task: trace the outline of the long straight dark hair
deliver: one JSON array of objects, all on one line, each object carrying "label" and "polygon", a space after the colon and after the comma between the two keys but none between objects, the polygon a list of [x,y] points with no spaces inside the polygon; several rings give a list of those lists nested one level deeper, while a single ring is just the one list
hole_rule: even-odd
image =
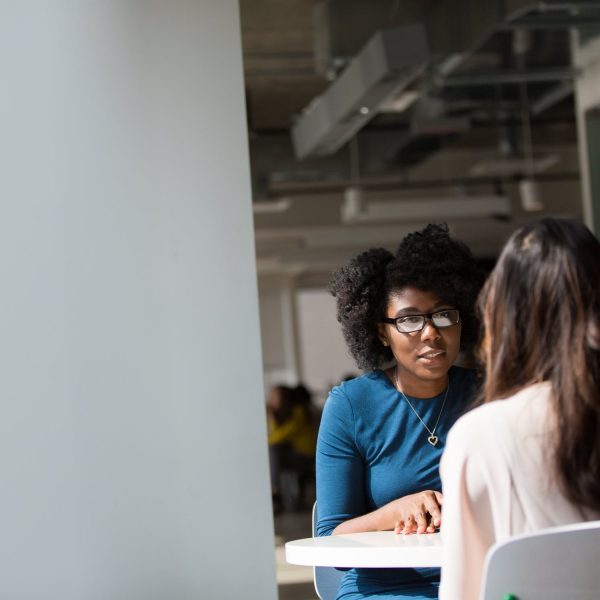
[{"label": "long straight dark hair", "polygon": [[480,296],[479,306],[484,326],[484,335],[480,352],[487,372],[482,396],[485,402],[505,398],[532,384],[547,380],[552,386],[557,428],[553,451],[555,470],[565,496],[578,506],[600,511],[600,241],[583,225],[575,221],[549,218],[521,228],[508,241]]}]

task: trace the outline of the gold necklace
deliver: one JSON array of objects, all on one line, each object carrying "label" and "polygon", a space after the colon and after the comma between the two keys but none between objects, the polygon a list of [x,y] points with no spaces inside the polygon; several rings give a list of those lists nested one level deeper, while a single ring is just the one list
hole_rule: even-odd
[{"label": "gold necklace", "polygon": [[450,383],[449,377],[441,409],[434,426],[432,430],[428,427],[407,397],[400,388],[398,377],[398,369],[396,366],[395,375],[395,381],[397,390],[406,401],[415,415],[417,417],[429,434],[427,439],[430,444],[435,447],[439,441],[439,437],[434,434],[436,430],[442,413],[444,409],[449,389]]}]

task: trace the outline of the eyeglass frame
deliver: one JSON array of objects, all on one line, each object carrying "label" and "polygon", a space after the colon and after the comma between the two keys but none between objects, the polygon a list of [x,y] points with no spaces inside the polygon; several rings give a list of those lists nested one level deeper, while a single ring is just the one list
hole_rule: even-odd
[{"label": "eyeglass frame", "polygon": [[[461,318],[459,309],[453,308],[448,308],[444,309],[439,309],[431,313],[419,313],[402,315],[394,318],[388,317],[381,317],[382,322],[395,325],[396,330],[400,333],[404,334],[417,333],[422,331],[425,327],[426,322],[428,321],[437,329],[445,329],[457,325],[461,323]],[[398,321],[408,317],[423,317],[423,323],[421,328],[410,331],[401,331],[398,326]],[[455,311],[459,317],[456,323],[451,323],[450,325],[438,326],[433,320],[433,316],[446,311]]]}]

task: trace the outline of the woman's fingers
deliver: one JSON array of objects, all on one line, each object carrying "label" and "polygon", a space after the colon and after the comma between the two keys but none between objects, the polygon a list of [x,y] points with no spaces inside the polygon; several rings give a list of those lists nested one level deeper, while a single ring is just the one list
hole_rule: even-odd
[{"label": "woman's fingers", "polygon": [[440,506],[437,501],[437,496],[433,495],[427,498],[425,502],[425,507],[431,518],[430,523],[434,528],[439,527],[441,523],[441,513]]},{"label": "woman's fingers", "polygon": [[402,532],[404,534],[408,534],[412,533],[417,530],[417,526],[414,515],[410,514],[406,520],[405,523],[404,528]]},{"label": "woman's fingers", "polygon": [[431,490],[427,490],[413,495],[404,497],[394,501],[394,530],[396,534],[425,533],[433,533],[441,524],[441,508],[443,501],[443,495],[439,492]]},{"label": "woman's fingers", "polygon": [[417,529],[417,533],[424,533],[426,530],[428,525],[427,520],[425,514],[425,509],[423,505],[415,514]]}]

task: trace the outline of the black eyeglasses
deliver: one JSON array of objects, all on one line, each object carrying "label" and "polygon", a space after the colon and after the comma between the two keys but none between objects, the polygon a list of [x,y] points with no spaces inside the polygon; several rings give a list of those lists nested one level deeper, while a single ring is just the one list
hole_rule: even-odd
[{"label": "black eyeglasses", "polygon": [[395,318],[383,317],[381,321],[387,323],[394,324],[399,333],[411,333],[420,331],[424,328],[426,320],[431,321],[436,328],[443,328],[457,325],[460,321],[460,315],[458,309],[443,309],[433,313],[423,314],[415,314],[402,316]]}]

